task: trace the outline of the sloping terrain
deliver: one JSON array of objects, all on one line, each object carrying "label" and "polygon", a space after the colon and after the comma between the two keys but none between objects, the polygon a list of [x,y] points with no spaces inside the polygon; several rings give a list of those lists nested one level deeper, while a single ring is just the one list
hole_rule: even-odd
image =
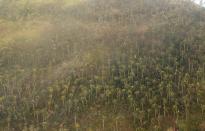
[{"label": "sloping terrain", "polygon": [[24,0],[17,1],[9,0],[0,1],[0,130],[26,130],[48,130],[103,131],[168,130],[177,129],[186,131],[203,130],[205,118],[205,9],[189,1],[161,0],[83,0],[79,1],[69,0],[28,1]]}]

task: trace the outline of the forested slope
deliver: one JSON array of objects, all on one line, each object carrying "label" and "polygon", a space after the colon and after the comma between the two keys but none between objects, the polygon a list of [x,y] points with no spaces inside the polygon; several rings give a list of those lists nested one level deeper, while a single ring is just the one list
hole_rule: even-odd
[{"label": "forested slope", "polygon": [[205,120],[205,9],[189,1],[161,0],[89,0],[85,1],[63,0],[34,1],[24,0],[2,0],[0,4],[0,130],[12,131],[31,130],[60,130],[83,131],[111,131],[166,130],[174,128],[184,131],[205,130]]}]

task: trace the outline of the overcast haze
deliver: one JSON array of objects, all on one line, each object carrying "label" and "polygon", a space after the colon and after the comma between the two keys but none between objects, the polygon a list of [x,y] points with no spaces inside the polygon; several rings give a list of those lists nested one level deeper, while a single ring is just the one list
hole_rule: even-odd
[{"label": "overcast haze", "polygon": [[0,131],[205,131],[205,12],[205,8],[198,5],[201,1],[183,0],[0,0]]}]

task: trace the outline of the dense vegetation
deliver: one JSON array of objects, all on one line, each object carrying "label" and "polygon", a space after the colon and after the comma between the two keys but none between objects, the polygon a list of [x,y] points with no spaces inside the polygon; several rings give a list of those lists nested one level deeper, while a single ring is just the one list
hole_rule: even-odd
[{"label": "dense vegetation", "polygon": [[24,0],[1,0],[0,5],[0,130],[10,131],[37,131],[41,130],[80,131],[126,131],[157,130],[162,131],[178,129],[184,131],[205,130],[205,120],[205,9],[189,1],[161,0],[89,0],[85,1],[71,0],[52,0],[44,1],[38,0],[34,1]]}]

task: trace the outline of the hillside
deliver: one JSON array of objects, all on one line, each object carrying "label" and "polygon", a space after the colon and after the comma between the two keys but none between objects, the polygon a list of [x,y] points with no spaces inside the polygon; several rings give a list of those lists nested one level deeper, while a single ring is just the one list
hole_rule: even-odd
[{"label": "hillside", "polygon": [[162,131],[178,129],[184,131],[205,130],[205,9],[189,1],[180,0],[176,2],[175,0],[60,0],[50,0],[46,1],[40,0],[17,0],[2,0],[0,4],[0,130],[11,131],[54,131],[58,130],[63,131],[136,131],[151,130]]}]

